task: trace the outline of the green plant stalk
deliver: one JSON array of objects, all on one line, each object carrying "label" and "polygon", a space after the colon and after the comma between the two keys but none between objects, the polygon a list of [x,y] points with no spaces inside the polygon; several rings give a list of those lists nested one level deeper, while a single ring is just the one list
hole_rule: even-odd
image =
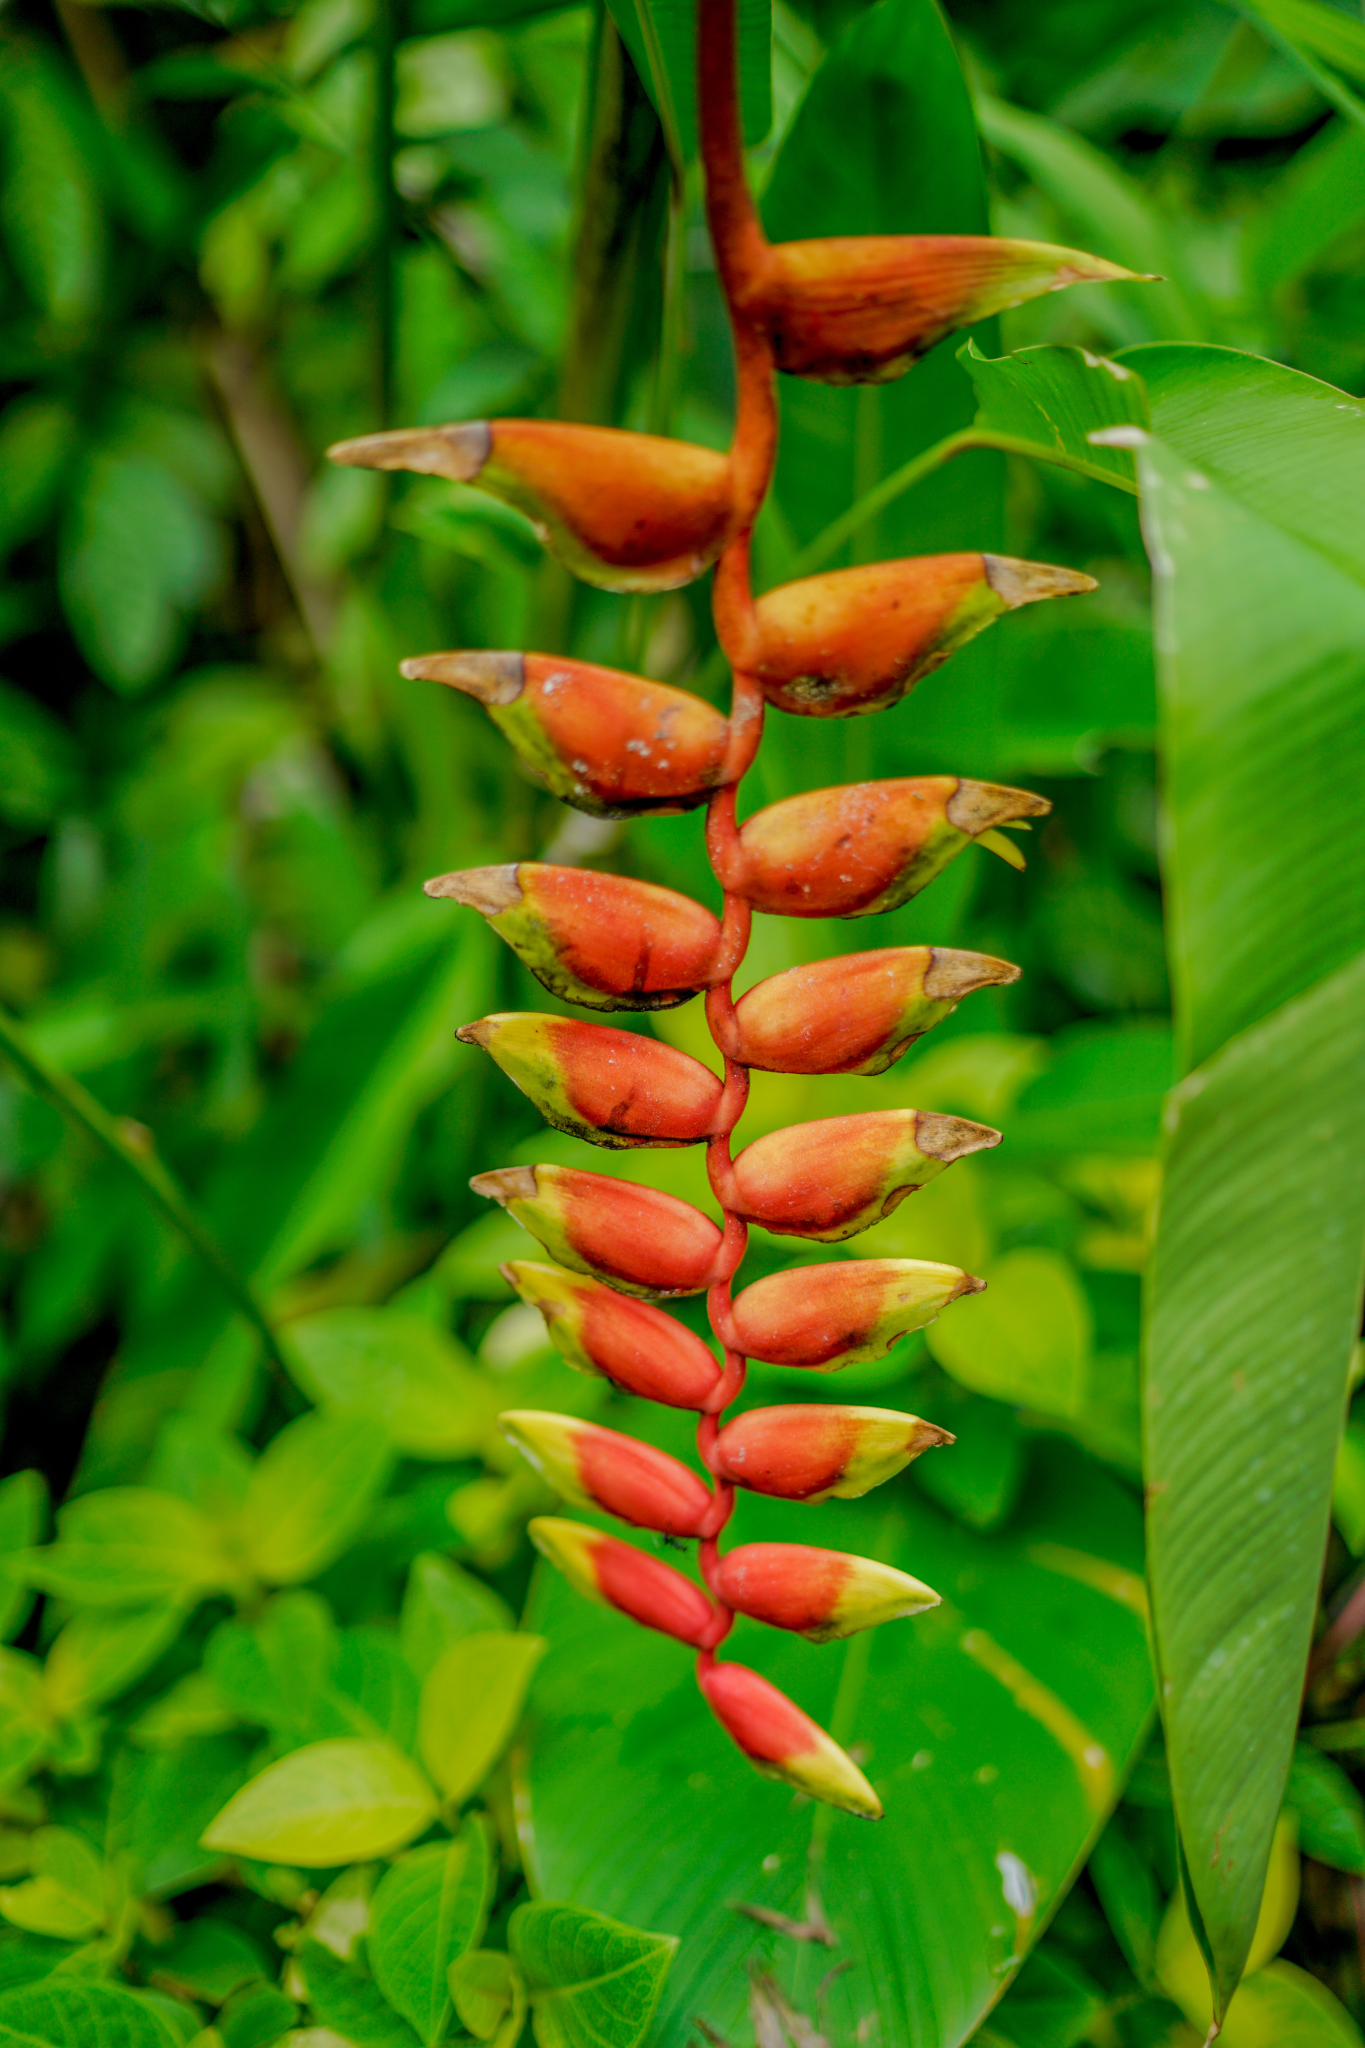
[{"label": "green plant stalk", "polygon": [[375,236],[372,277],[373,283],[376,391],[381,421],[387,426],[392,418],[394,373],[396,353],[396,314],[394,253],[399,237],[399,208],[393,173],[395,97],[396,12],[398,0],[378,0],[371,41],[374,63],[374,113],[371,140],[375,211]]},{"label": "green plant stalk", "polygon": [[69,1121],[80,1128],[133,1177],[143,1194],[218,1280],[240,1314],[257,1333],[272,1364],[287,1378],[289,1373],[274,1330],[249,1283],[239,1275],[199,1219],[189,1201],[157,1155],[150,1139],[141,1137],[142,1127],[112,1116],[78,1081],[47,1061],[15,1018],[0,1006],[0,1045],[35,1092],[43,1096]]}]

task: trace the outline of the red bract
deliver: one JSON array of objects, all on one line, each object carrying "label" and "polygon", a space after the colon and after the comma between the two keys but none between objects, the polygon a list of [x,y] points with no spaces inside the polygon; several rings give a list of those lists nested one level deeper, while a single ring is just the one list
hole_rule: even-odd
[{"label": "red bract", "polygon": [[[555,1263],[516,1260],[501,1269],[572,1367],[697,1417],[698,1471],[661,1451],[572,1416],[518,1409],[502,1418],[508,1434],[567,1499],[674,1538],[696,1538],[706,1592],[680,1572],[593,1528],[551,1516],[531,1522],[532,1540],[580,1591],[698,1651],[697,1679],[718,1721],[759,1770],[852,1813],[877,1818],[879,1798],[848,1755],[764,1678],[714,1657],[737,1612],[820,1642],[933,1605],[936,1594],[897,1567],[801,1545],[757,1544],[720,1554],[737,1487],[795,1503],[858,1497],[951,1436],[933,1422],[891,1410],[795,1404],[722,1417],[743,1389],[748,1356],[823,1372],[874,1356],[984,1284],[954,1266],[911,1260],[843,1261],[774,1273],[731,1298],[749,1227],[835,1243],[862,1230],[959,1157],[999,1143],[999,1132],[952,1115],[879,1108],[768,1132],[731,1157],[752,1067],[793,1074],[879,1074],[968,993],[1018,979],[1008,960],[927,944],[890,946],[795,967],[732,997],[753,914],[863,918],[903,905],[975,839],[1017,867],[1023,858],[1002,830],[1047,815],[1046,798],[949,774],[809,789],[738,822],[737,790],[761,743],[766,705],[811,717],[883,711],[991,621],[1025,604],[1094,587],[1085,573],[974,551],[864,565],[797,581],[755,599],[748,571],[753,528],[771,482],[776,448],[775,370],[847,383],[896,375],[951,328],[1072,281],[1129,275],[1095,258],[1043,245],[948,235],[767,243],[748,191],[737,109],[734,0],[699,0],[699,125],[709,224],[734,339],[738,408],[729,452],[594,426],[524,419],[405,430],[341,444],[336,460],[471,482],[521,509],[576,575],[612,591],[661,591],[714,568],[712,618],[733,678],[728,717],[694,693],[556,652],[446,651],[405,661],[404,675],[441,682],[474,698],[557,798],[602,818],[707,807],[706,849],[724,896],[723,916],[651,882],[528,861],[440,876],[427,891],[481,912],[553,995],[593,1010],[669,1008],[701,993],[725,1077],[656,1038],[557,1015],[496,1014],[462,1027],[558,1129],[610,1148],[704,1145],[719,1224],[688,1202],[611,1177],[553,1165],[501,1167],[472,1182],[529,1228]],[[704,1292],[717,1350],[647,1300]]]}]

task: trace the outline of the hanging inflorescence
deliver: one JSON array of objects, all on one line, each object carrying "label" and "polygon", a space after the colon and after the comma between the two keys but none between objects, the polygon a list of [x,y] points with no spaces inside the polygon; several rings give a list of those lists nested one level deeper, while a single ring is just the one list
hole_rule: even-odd
[{"label": "hanging inflorescence", "polygon": [[[737,425],[728,455],[653,436],[527,418],[403,431],[342,443],[335,460],[473,482],[530,515],[548,547],[580,578],[614,592],[661,592],[714,570],[714,626],[734,676],[729,718],[692,694],[571,658],[504,652],[444,652],[403,663],[405,676],[442,681],[475,697],[557,797],[598,817],[707,807],[706,848],[725,897],[721,919],[679,893],[623,877],[527,862],[438,877],[427,893],[477,908],[555,996],[596,1011],[664,1009],[702,994],[725,1077],[655,1039],[557,1015],[499,1014],[463,1027],[556,1127],[606,1147],[703,1145],[721,1226],[686,1201],[607,1176],[547,1165],[489,1171],[472,1182],[524,1224],[555,1263],[516,1261],[503,1270],[571,1364],[647,1399],[698,1413],[697,1444],[710,1483],[666,1453],[572,1417],[517,1411],[502,1426],[567,1499],[669,1537],[698,1539],[704,1590],[672,1567],[582,1523],[542,1517],[530,1525],[537,1546],[584,1592],[696,1649],[699,1684],[720,1723],[759,1769],[852,1812],[876,1818],[881,1804],[850,1757],[766,1679],[715,1654],[739,1612],[821,1642],[937,1604],[929,1587],[888,1565],[802,1545],[759,1543],[719,1552],[737,1487],[805,1503],[862,1495],[950,1436],[917,1416],[854,1406],[789,1404],[721,1418],[743,1388],[747,1357],[826,1372],[876,1356],[982,1282],[951,1266],[911,1260],[842,1261],[780,1272],[731,1297],[750,1226],[828,1243],[851,1238],[956,1159],[999,1142],[998,1132],[954,1116],[900,1109],[837,1117],[771,1132],[731,1157],[751,1072],[879,1074],[973,989],[1017,980],[1019,969],[993,957],[929,946],[884,948],[782,972],[732,999],[754,914],[861,917],[905,903],[973,839],[1022,864],[1001,830],[1048,811],[1040,796],[947,775],[814,790],[737,822],[736,792],[759,747],[766,704],[803,717],[849,716],[884,709],[1007,609],[1094,586],[1084,574],[977,552],[897,561],[826,574],[752,597],[751,531],[771,481],[776,445],[774,370],[839,383],[896,377],[946,333],[1063,284],[1130,274],[1076,251],[975,236],[870,237],[769,245],[746,184],[737,108],[734,0],[699,0],[699,108],[710,230],[732,325],[738,376]],[[722,1357],[653,1304],[702,1291]]]}]

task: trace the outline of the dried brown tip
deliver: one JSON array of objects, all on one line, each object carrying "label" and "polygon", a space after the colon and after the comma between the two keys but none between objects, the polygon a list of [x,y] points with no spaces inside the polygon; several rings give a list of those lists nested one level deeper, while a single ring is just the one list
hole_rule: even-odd
[{"label": "dried brown tip", "polygon": [[533,1200],[538,1192],[535,1167],[516,1167],[491,1171],[474,1176],[469,1183],[471,1190],[484,1197],[495,1200],[504,1206],[514,1200]]},{"label": "dried brown tip", "polygon": [[407,680],[433,680],[462,691],[486,706],[504,706],[515,702],[524,688],[525,676],[524,656],[514,652],[475,651],[439,653],[403,660],[399,671]]},{"label": "dried brown tip", "polygon": [[431,878],[423,884],[424,894],[433,899],[451,900],[465,907],[473,907],[486,916],[493,916],[514,908],[522,902],[523,893],[519,884],[517,864],[511,863],[466,871],[458,871]]},{"label": "dried brown tip", "polygon": [[1034,793],[1010,787],[963,779],[944,808],[947,821],[957,829],[974,837],[982,832],[1025,817],[1047,815],[1052,807],[1050,800]]},{"label": "dried brown tip", "polygon": [[920,1422],[916,1440],[915,1456],[918,1456],[929,1449],[951,1445],[957,1441],[954,1434],[930,1423]]},{"label": "dried brown tip", "polygon": [[985,1291],[988,1283],[981,1277],[964,1273],[956,1289],[952,1298],[957,1299],[967,1295],[975,1294]]},{"label": "dried brown tip", "polygon": [[1098,587],[1096,579],[1078,571],[985,553],[982,558],[987,582],[1009,610],[1055,596],[1088,593]]},{"label": "dried brown tip", "polygon": [[1022,969],[1016,965],[995,957],[967,951],[932,948],[930,964],[923,978],[923,993],[932,1000],[959,1000],[975,990],[991,985],[1009,985],[1021,979]]},{"label": "dried brown tip", "polygon": [[486,1018],[469,1023],[457,1028],[455,1035],[458,1040],[464,1043],[485,1047],[493,1035],[492,1020]]},{"label": "dried brown tip", "polygon": [[469,482],[477,477],[490,457],[493,438],[489,423],[482,421],[425,428],[405,429],[362,436],[333,444],[327,451],[328,459],[339,464],[388,471],[406,471],[442,477],[454,481]]},{"label": "dried brown tip", "polygon": [[976,1151],[998,1146],[1002,1135],[999,1131],[966,1119],[947,1114],[928,1112],[916,1112],[915,1143],[922,1156],[936,1159],[947,1164]]}]

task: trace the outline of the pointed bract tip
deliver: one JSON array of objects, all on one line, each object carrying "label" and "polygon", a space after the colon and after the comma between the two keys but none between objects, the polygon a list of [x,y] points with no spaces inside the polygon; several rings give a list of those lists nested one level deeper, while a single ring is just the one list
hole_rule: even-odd
[{"label": "pointed bract tip", "polygon": [[431,680],[459,690],[488,707],[502,707],[514,702],[521,696],[525,680],[525,658],[518,652],[488,651],[443,652],[407,659],[400,663],[400,672],[406,680]]},{"label": "pointed bract tip", "polygon": [[923,993],[932,1000],[958,1001],[975,990],[992,985],[1008,986],[1021,978],[1022,968],[994,956],[943,948],[932,948],[930,964],[923,977]]},{"label": "pointed bract tip", "polygon": [[952,1298],[957,1299],[967,1295],[976,1294],[987,1290],[987,1283],[985,1279],[964,1272]]},{"label": "pointed bract tip", "polygon": [[327,451],[328,459],[337,464],[389,471],[404,471],[437,476],[454,481],[469,482],[477,477],[487,462],[492,449],[493,434],[488,423],[479,421],[426,428],[404,429],[362,436],[335,443]]},{"label": "pointed bract tip", "polygon": [[[533,1200],[538,1192],[535,1167],[521,1166],[482,1173],[472,1178],[469,1183],[471,1190],[480,1195],[497,1201],[504,1206],[514,1200]],[[477,1026],[469,1026],[464,1031],[477,1031]]]},{"label": "pointed bract tip", "polygon": [[429,879],[423,885],[424,894],[433,899],[451,900],[465,907],[473,907],[486,916],[494,916],[514,908],[521,902],[523,893],[518,880],[517,863],[449,873]]},{"label": "pointed bract tip", "polygon": [[1002,1135],[999,1131],[970,1120],[947,1114],[931,1112],[916,1112],[915,1144],[921,1154],[948,1164],[979,1150],[992,1148],[1000,1144]]},{"label": "pointed bract tip", "polygon": [[1038,794],[1005,786],[963,779],[947,801],[945,815],[949,824],[971,836],[1028,817],[1048,815],[1052,808],[1050,800]]},{"label": "pointed bract tip", "polygon": [[984,554],[982,558],[987,582],[1008,608],[1013,609],[1052,597],[1089,592],[1098,587],[1096,579],[1080,571],[992,554]]}]

